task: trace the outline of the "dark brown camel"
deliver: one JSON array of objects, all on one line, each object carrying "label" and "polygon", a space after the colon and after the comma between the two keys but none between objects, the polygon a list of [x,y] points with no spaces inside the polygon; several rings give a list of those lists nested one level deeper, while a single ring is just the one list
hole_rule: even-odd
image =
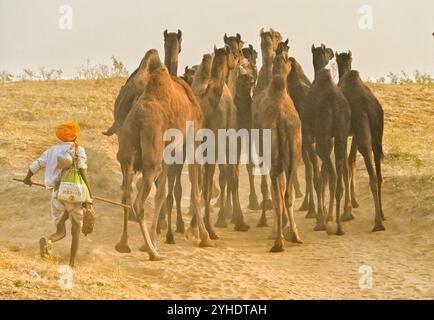
[{"label": "dark brown camel", "polygon": [[[198,70],[192,85],[194,91],[199,98],[204,118],[204,128],[212,130],[216,139],[215,144],[219,145],[218,136],[218,129],[237,129],[236,108],[229,90],[225,82],[229,72],[237,66],[239,58],[238,51],[233,52],[227,44],[224,48],[214,50],[214,56],[210,70],[203,66],[204,64],[209,67],[210,57],[205,55],[201,65]],[[230,188],[234,210],[235,230],[240,231],[246,231],[249,227],[244,221],[240,205],[238,191],[238,165],[219,163],[219,169],[222,173],[219,178],[220,193],[224,196],[220,198],[220,207],[216,227],[226,227],[225,201],[226,187]],[[213,228],[210,217],[210,203],[214,173],[215,171],[215,163],[210,163],[206,162],[203,186],[203,194],[205,205],[205,225],[210,235],[211,239],[217,239],[218,237]],[[220,150],[225,153],[228,160],[229,143],[226,138],[226,150]],[[203,79],[203,83],[199,83],[200,79]]]},{"label": "dark brown camel", "polygon": [[[270,30],[265,32],[263,28],[260,31],[261,42],[262,64],[258,75],[258,79],[255,87],[253,91],[252,104],[252,128],[257,129],[261,127],[261,114],[263,106],[262,101],[266,96],[268,86],[272,78],[273,59],[278,46],[282,39],[280,33],[270,28]],[[260,220],[257,225],[257,227],[263,227],[267,226],[266,215],[266,210],[271,210],[273,207],[273,203],[270,198],[266,174],[261,176],[261,189],[262,197],[261,208],[262,212]],[[262,154],[261,145],[258,153]],[[262,137],[260,137],[260,141],[262,141]]]},{"label": "dark brown camel", "polygon": [[[375,206],[375,224],[372,231],[381,231],[385,229],[382,223],[384,216],[382,208],[382,185],[383,181],[381,169],[381,162],[383,155],[382,139],[383,135],[384,119],[384,113],[381,104],[369,88],[365,85],[361,79],[358,71],[351,69],[352,56],[351,51],[347,53],[336,54],[336,58],[339,70],[339,87],[351,105],[351,127],[353,135],[353,139],[349,159],[349,179],[354,180],[355,163],[357,149],[362,155],[369,175],[371,192],[372,192]],[[347,221],[352,218],[351,211],[349,206],[349,211],[345,212]],[[352,196],[354,196],[354,186],[352,182]],[[375,162],[375,171],[373,164]]]},{"label": "dark brown camel", "polygon": [[[163,150],[168,142],[163,141],[163,134],[169,129],[178,129],[182,132],[185,143],[185,127],[187,121],[192,121],[196,132],[201,128],[202,116],[199,104],[190,87],[183,81],[170,75],[166,67],[162,64],[151,75],[145,92],[136,103],[128,115],[119,134],[119,149],[117,157],[121,165],[123,176],[123,193],[122,202],[130,204],[134,171],[139,171],[143,174],[136,199],[134,203],[134,207],[139,219],[139,223],[145,242],[145,247],[151,259],[160,259],[156,247],[156,230],[159,215],[163,202],[166,198],[166,183],[168,168],[163,161]],[[207,246],[212,245],[200,214],[198,184],[198,165],[190,165],[189,169],[195,215],[200,234],[201,246]],[[150,192],[151,186],[155,181],[157,189],[155,200],[154,215],[151,234],[148,233],[145,221],[144,204]],[[116,246],[116,250],[120,252],[130,252],[128,241],[128,210],[124,209],[124,226],[121,240]]]},{"label": "dark brown camel", "polygon": [[184,73],[181,77],[185,82],[191,86],[194,78],[195,73],[197,69],[198,65],[196,65],[189,68],[187,65],[185,68]]},{"label": "dark brown camel", "polygon": [[295,198],[293,188],[294,179],[299,161],[301,157],[301,123],[298,114],[292,101],[287,92],[286,83],[289,72],[291,68],[291,64],[286,54],[282,53],[275,57],[273,64],[272,78],[269,84],[263,104],[261,125],[263,129],[271,129],[271,166],[270,175],[272,191],[272,195],[276,216],[277,223],[275,243],[270,252],[280,252],[284,250],[283,232],[283,216],[287,217],[286,221],[289,221],[289,237],[286,239],[300,244],[301,242],[294,219],[293,210]]},{"label": "dark brown camel", "polygon": [[[316,48],[312,45],[313,62],[315,73],[315,79],[305,99],[303,118],[303,124],[306,128],[307,147],[314,171],[314,184],[317,195],[318,210],[317,217],[317,222],[314,230],[326,230],[325,214],[327,213],[327,221],[332,221],[335,197],[336,199],[336,211],[337,235],[343,235],[340,219],[340,203],[343,193],[343,186],[345,182],[345,190],[348,195],[348,179],[343,179],[344,172],[347,168],[347,141],[350,129],[351,113],[351,107],[343,94],[333,81],[329,70],[324,68],[334,56],[332,50],[323,45]],[[329,187],[329,202],[328,211],[325,207],[325,190],[328,183]],[[320,178],[316,155],[318,155],[322,162]],[[331,153],[333,147],[335,156],[335,168],[332,162]]]},{"label": "dark brown camel", "polygon": [[[291,71],[288,76],[287,83],[288,92],[299,114],[303,123],[304,120],[302,115],[304,108],[304,101],[311,85],[310,81],[305,74],[300,64],[292,57],[289,58],[292,63]],[[316,216],[313,187],[313,178],[312,165],[310,161],[306,145],[308,141],[305,137],[307,133],[304,125],[302,125],[302,156],[305,167],[305,179],[306,183],[305,196],[301,206],[299,210],[303,211],[308,210],[306,218],[315,218]]]}]

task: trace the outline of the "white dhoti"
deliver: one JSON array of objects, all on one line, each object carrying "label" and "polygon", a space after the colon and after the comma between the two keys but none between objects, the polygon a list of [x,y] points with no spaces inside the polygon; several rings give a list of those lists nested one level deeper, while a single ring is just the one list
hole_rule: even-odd
[{"label": "white dhoti", "polygon": [[65,212],[68,212],[69,219],[74,219],[82,228],[83,220],[83,210],[82,203],[70,203],[62,201],[55,199],[55,193],[53,190],[51,200],[51,214],[53,223],[57,226],[61,218]]}]

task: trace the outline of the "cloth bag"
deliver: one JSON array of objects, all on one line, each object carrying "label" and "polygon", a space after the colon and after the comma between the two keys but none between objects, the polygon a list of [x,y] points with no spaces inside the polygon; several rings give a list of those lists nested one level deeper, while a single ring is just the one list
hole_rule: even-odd
[{"label": "cloth bag", "polygon": [[88,188],[79,171],[76,164],[77,160],[77,147],[74,143],[75,149],[75,153],[73,157],[73,164],[70,168],[63,170],[61,176],[59,185],[56,193],[55,198],[60,201],[64,201],[70,203],[83,203],[90,202],[90,197]]}]

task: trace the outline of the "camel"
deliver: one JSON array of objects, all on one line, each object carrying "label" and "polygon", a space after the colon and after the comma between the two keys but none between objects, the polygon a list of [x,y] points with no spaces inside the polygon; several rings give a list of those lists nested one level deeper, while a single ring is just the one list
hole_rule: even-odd
[{"label": "camel", "polygon": [[[121,89],[115,101],[114,114],[114,122],[110,128],[102,133],[108,136],[118,133],[127,115],[136,101],[145,90],[150,75],[155,68],[155,66],[159,66],[160,59],[156,50],[149,50],[145,55],[139,66],[129,77],[124,85]],[[165,63],[171,74],[176,76],[179,51],[181,51],[181,41],[182,33],[179,29],[177,33],[168,33],[166,29],[164,32],[165,45]]]},{"label": "camel", "polygon": [[[214,49],[214,55],[213,59],[210,55],[204,55],[201,65],[199,66],[192,84],[193,90],[199,99],[204,118],[204,127],[213,131],[215,137],[218,137],[218,129],[237,129],[236,109],[229,89],[225,82],[227,78],[229,71],[233,69],[238,65],[239,55],[239,51],[232,51],[227,44],[224,48]],[[220,207],[216,227],[226,227],[225,201],[226,181],[230,191],[234,208],[235,231],[246,231],[249,227],[244,221],[240,205],[238,191],[238,165],[219,163],[219,170],[222,173],[219,178],[220,194],[223,196],[219,198]],[[212,187],[215,168],[215,163],[206,163],[203,184],[203,195],[205,206],[205,225],[209,234],[211,239],[219,239],[212,225],[210,215],[210,204]],[[228,156],[229,145],[226,142],[226,150],[222,151]],[[218,141],[214,142],[218,145]]]},{"label": "camel", "polygon": [[[301,66],[293,56],[288,59],[292,62],[292,67],[287,80],[288,93],[293,101],[303,123],[304,120],[302,115],[304,109],[303,104],[311,84],[310,80],[306,76]],[[307,139],[305,138],[308,134],[304,125],[302,125],[302,156],[305,167],[305,179],[306,183],[305,196],[301,206],[298,210],[303,211],[307,210],[306,218],[315,218],[316,216],[313,187],[313,180],[312,165],[310,161],[307,149]]]},{"label": "camel", "polygon": [[[303,117],[303,124],[306,128],[307,146],[314,173],[314,184],[317,195],[318,211],[314,230],[326,230],[325,214],[327,213],[327,222],[332,220],[334,201],[336,199],[336,213],[337,235],[343,235],[340,217],[340,202],[343,191],[343,184],[345,184],[345,203],[349,203],[348,186],[348,179],[342,179],[347,169],[347,140],[349,135],[351,116],[351,107],[343,94],[333,81],[330,70],[324,68],[334,56],[332,49],[328,48],[323,44],[319,47],[312,46],[313,63],[315,72],[315,79],[305,99]],[[325,187],[329,184],[329,202],[328,211],[325,207]],[[321,178],[319,174],[316,153],[322,161],[321,172]],[[331,152],[334,146],[335,168],[331,159]]]},{"label": "camel", "polygon": [[302,243],[298,233],[294,218],[293,210],[295,198],[293,188],[294,179],[299,161],[301,157],[301,123],[298,114],[292,101],[287,92],[286,84],[288,75],[291,68],[291,63],[286,54],[282,52],[275,57],[273,65],[272,78],[266,91],[266,95],[262,102],[263,106],[261,114],[262,119],[261,124],[261,129],[271,129],[271,169],[269,174],[271,179],[272,195],[276,215],[277,225],[276,240],[270,252],[280,252],[284,250],[284,245],[282,229],[283,229],[283,216],[286,216],[289,223],[289,232],[290,236],[286,237],[289,242]]},{"label": "camel", "polygon": [[[263,27],[260,31],[261,42],[262,64],[258,75],[258,79],[255,87],[253,91],[252,104],[252,128],[261,128],[261,121],[262,101],[266,95],[266,90],[272,78],[272,74],[273,58],[280,42],[282,41],[282,37],[280,33],[270,28],[270,30],[265,32]],[[273,202],[270,198],[266,175],[261,175],[261,189],[262,197],[261,208],[262,212],[260,220],[257,225],[257,227],[263,227],[267,226],[266,215],[266,210],[271,210],[273,206]],[[261,137],[259,141],[263,141]],[[259,153],[263,152],[259,149]]]},{"label": "camel", "polygon": [[159,58],[156,50],[149,50],[141,61],[139,66],[129,77],[126,82],[121,88],[119,93],[115,101],[114,110],[114,121],[111,127],[102,134],[110,136],[119,132],[127,115],[136,101],[144,91],[150,75],[155,68],[155,67],[159,65]]},{"label": "camel", "polygon": [[[374,201],[375,207],[375,224],[372,232],[386,230],[382,223],[384,216],[382,208],[382,185],[383,181],[381,169],[381,162],[383,155],[382,139],[383,135],[384,119],[384,113],[381,104],[368,87],[363,82],[358,71],[351,69],[352,55],[351,50],[347,53],[336,54],[336,60],[338,65],[339,75],[339,87],[349,102],[351,107],[351,126],[353,137],[349,159],[349,173],[348,177],[351,182],[351,196],[353,200],[355,195],[354,188],[354,179],[356,155],[357,150],[362,154],[370,180],[370,186]],[[353,218],[350,211],[351,207],[348,207],[349,210],[344,213],[343,220],[349,220]],[[375,171],[373,167],[373,159],[375,163]]]},{"label": "camel", "polygon": [[195,65],[189,68],[188,66],[185,67],[184,74],[180,77],[190,86],[191,86],[194,78],[195,73],[198,67],[198,65]]},{"label": "camel", "polygon": [[[163,150],[168,142],[163,141],[163,135],[166,130],[173,128],[181,130],[185,142],[185,127],[187,121],[193,121],[195,132],[201,128],[202,120],[202,113],[197,99],[189,86],[182,80],[169,74],[167,67],[161,64],[150,76],[146,90],[135,104],[129,113],[119,134],[119,149],[117,158],[121,165],[123,177],[123,190],[122,203],[131,204],[132,183],[135,171],[140,171],[142,175],[142,181],[139,186],[138,193],[133,205],[134,209],[138,216],[139,225],[145,241],[145,246],[151,260],[161,259],[156,246],[157,224],[160,210],[166,197],[166,183],[168,167],[163,161]],[[193,202],[195,207],[194,211],[201,241],[199,246],[208,246],[212,245],[200,214],[198,188],[198,165],[189,165],[189,173],[192,190]],[[155,181],[157,189],[155,198],[154,215],[151,233],[149,234],[145,223],[144,204],[150,192],[151,186]],[[120,241],[116,246],[116,250],[120,252],[130,252],[128,241],[128,209],[124,209],[124,226]]]}]

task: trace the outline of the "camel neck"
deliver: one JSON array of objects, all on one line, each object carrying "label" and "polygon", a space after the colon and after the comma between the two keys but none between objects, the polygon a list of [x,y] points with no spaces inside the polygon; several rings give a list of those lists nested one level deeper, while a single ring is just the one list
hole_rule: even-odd
[{"label": "camel neck", "polygon": [[341,79],[347,72],[351,70],[351,67],[350,66],[346,66],[340,65],[338,63],[338,69],[339,79]]},{"label": "camel neck", "polygon": [[228,73],[229,72],[228,67],[227,60],[225,55],[219,55],[215,57],[214,58],[214,59],[211,70],[211,80],[217,82],[225,81],[227,79]]},{"label": "camel neck", "polygon": [[177,76],[178,61],[178,57],[170,53],[167,53],[166,51],[165,58],[165,64],[168,69],[169,73],[174,76]]}]

